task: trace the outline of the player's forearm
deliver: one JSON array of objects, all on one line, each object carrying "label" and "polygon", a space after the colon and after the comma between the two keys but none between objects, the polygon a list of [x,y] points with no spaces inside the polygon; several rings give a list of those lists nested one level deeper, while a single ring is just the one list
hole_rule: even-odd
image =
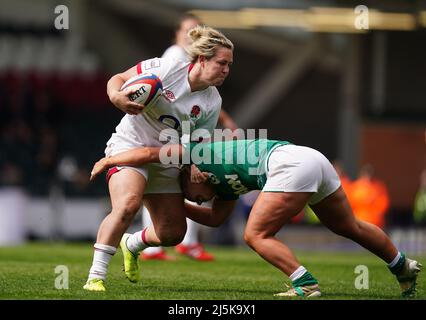
[{"label": "player's forearm", "polygon": [[117,154],[113,156],[106,159],[108,167],[119,166],[141,166],[148,163],[155,163],[160,162],[159,157],[161,147],[144,147],[142,148],[138,148]]},{"label": "player's forearm", "polygon": [[218,225],[211,208],[207,208],[199,206],[195,206],[187,203],[185,203],[185,208],[187,217],[196,222],[203,225],[213,227],[217,227]]},{"label": "player's forearm", "polygon": [[233,211],[235,205],[235,201],[223,201],[214,199],[212,208],[207,208],[198,206],[194,206],[190,204],[186,203],[185,204],[186,213],[187,217],[194,221],[207,226],[213,227],[217,227],[224,223]]},{"label": "player's forearm", "polygon": [[121,87],[124,83],[125,82],[121,75],[119,74],[117,74],[110,78],[110,79],[107,84],[107,94],[113,104],[115,104],[114,101],[115,93],[119,91]]},{"label": "player's forearm", "polygon": [[[182,156],[182,149],[181,145],[166,145],[162,147],[147,147],[137,148],[124,152],[118,154],[108,158],[106,160],[109,167],[116,166],[124,165],[131,166],[140,166],[149,163],[158,163],[163,162],[162,160],[166,161],[172,156],[177,155],[181,160]],[[167,155],[167,159],[162,159],[163,155]]]}]

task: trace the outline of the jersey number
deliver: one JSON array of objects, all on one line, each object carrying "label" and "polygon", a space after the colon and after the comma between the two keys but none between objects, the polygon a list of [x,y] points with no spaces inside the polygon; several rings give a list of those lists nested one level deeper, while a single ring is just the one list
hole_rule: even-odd
[{"label": "jersey number", "polygon": [[158,120],[169,127],[174,128],[172,129],[178,130],[180,126],[180,123],[178,119],[170,115],[163,115],[159,117]]}]

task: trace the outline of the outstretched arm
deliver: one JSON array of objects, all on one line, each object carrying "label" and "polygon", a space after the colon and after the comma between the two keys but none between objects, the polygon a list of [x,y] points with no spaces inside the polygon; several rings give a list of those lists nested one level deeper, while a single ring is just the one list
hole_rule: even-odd
[{"label": "outstretched arm", "polygon": [[[179,158],[181,158],[182,149],[181,145],[168,145],[161,147],[147,147],[137,148],[117,154],[111,157],[103,158],[96,162],[92,170],[90,180],[92,180],[100,173],[111,167],[116,166],[132,166],[136,167],[141,166],[148,163],[157,163],[161,162],[161,154],[174,155],[179,155]],[[164,147],[163,151],[160,150]]]},{"label": "outstretched arm", "polygon": [[185,206],[186,212],[187,217],[194,221],[207,226],[213,227],[217,227],[221,225],[230,215],[233,211],[236,201],[233,200],[227,201],[216,199],[214,199],[212,208],[208,208],[199,206],[195,206],[185,202]]}]

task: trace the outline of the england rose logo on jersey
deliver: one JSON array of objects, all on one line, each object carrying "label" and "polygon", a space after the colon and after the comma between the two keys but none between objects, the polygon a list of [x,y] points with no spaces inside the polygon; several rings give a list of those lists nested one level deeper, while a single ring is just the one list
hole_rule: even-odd
[{"label": "england rose logo on jersey", "polygon": [[194,105],[192,108],[190,115],[190,118],[194,121],[198,120],[201,116],[201,109],[198,105]]}]

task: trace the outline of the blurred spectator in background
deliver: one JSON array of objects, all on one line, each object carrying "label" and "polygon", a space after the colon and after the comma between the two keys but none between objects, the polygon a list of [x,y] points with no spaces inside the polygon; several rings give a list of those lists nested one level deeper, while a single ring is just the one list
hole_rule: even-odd
[{"label": "blurred spectator in background", "polygon": [[[90,158],[97,157],[99,153],[86,143],[82,143],[87,135],[81,128],[83,123],[89,122],[100,108],[104,108],[110,103],[105,93],[106,75],[98,67],[97,57],[88,52],[84,47],[79,36],[62,33],[58,34],[50,29],[41,29],[36,32],[28,30],[20,30],[17,24],[16,33],[0,32],[0,110],[2,116],[0,120],[0,169],[8,177],[0,180],[0,185],[16,185],[17,181],[32,195],[47,196],[53,184],[61,183],[57,173],[58,165],[65,152],[76,155],[84,154],[82,167],[92,162]],[[99,126],[90,121],[92,139],[98,139]],[[79,125],[79,130],[75,130],[76,120]],[[84,147],[90,150],[93,155],[87,153]],[[96,189],[95,196],[101,192]],[[86,189],[84,195],[88,194]]]},{"label": "blurred spectator in background", "polygon": [[426,169],[424,169],[421,174],[420,177],[420,186],[416,194],[414,205],[414,221],[416,225],[425,225],[426,223]]},{"label": "blurred spectator in background", "polygon": [[374,224],[381,228],[385,225],[385,216],[389,207],[389,196],[387,188],[384,182],[375,177],[374,168],[369,164],[362,167],[360,171],[359,176],[351,185],[350,190],[350,203],[357,218]]},{"label": "blurred spectator in background", "polygon": [[[194,15],[187,13],[181,17],[176,26],[175,33],[175,43],[165,50],[161,58],[173,58],[177,60],[188,61],[189,59],[188,55],[185,49],[186,46],[190,45],[191,40],[188,36],[188,32],[196,26],[201,24],[201,21]],[[199,261],[210,261],[214,259],[214,257],[204,249],[199,240],[200,225],[189,219],[187,219],[187,232],[181,244],[177,245],[175,248],[177,252]],[[174,260],[174,258],[168,255],[162,247],[151,247],[144,250],[141,255],[141,259],[150,260]],[[222,109],[219,116],[218,124],[233,131],[239,128],[238,127],[234,120]],[[151,224],[152,224],[148,209],[144,207],[142,211],[143,218],[142,219],[143,229]]]}]

